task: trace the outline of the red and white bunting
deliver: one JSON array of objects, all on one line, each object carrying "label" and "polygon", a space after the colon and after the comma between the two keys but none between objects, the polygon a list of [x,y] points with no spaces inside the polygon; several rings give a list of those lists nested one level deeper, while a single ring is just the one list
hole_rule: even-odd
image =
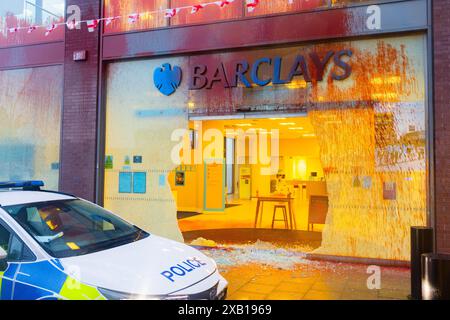
[{"label": "red and white bunting", "polygon": [[47,36],[57,28],[57,24],[52,24],[46,27],[45,37],[46,36]]},{"label": "red and white bunting", "polygon": [[165,15],[163,15],[167,18],[171,18],[175,16],[180,10],[179,8],[171,8],[173,9],[169,9],[165,10]]},{"label": "red and white bunting", "polygon": [[79,23],[75,21],[77,20],[73,19],[72,21],[67,21],[66,25],[69,30],[73,30],[77,27]]},{"label": "red and white bunting", "polygon": [[29,34],[36,30],[37,28],[37,26],[29,26],[27,32]]},{"label": "red and white bunting", "polygon": [[196,13],[205,7],[205,5],[201,4],[197,4],[199,5],[193,5],[192,7],[191,14],[195,14]]},{"label": "red and white bunting", "polygon": [[223,8],[228,5],[232,3],[233,2],[235,1],[233,0],[223,0],[221,1],[216,1],[215,4],[219,6],[221,8]]},{"label": "red and white bunting", "polygon": [[247,0],[246,3],[246,5],[248,12],[253,12],[258,5],[259,4],[259,0]]},{"label": "red and white bunting", "polygon": [[87,27],[89,32],[94,32],[95,30],[98,26],[99,20],[97,19],[93,19],[95,20],[88,20],[86,21]]},{"label": "red and white bunting", "polygon": [[105,26],[108,26],[109,25],[114,21],[120,17],[109,17],[105,19]]},{"label": "red and white bunting", "polygon": [[[70,30],[79,29],[81,23],[87,23],[88,31],[93,33],[98,27],[99,21],[105,21],[105,26],[110,25],[114,20],[128,18],[128,23],[132,24],[137,22],[142,15],[149,15],[157,13],[163,13],[166,18],[171,18],[178,14],[182,10],[187,10],[191,9],[191,14],[195,14],[209,5],[216,5],[221,8],[225,8],[236,0],[220,0],[214,1],[199,3],[177,8],[163,9],[158,9],[154,11],[141,13],[133,13],[128,15],[100,18],[91,20],[77,21],[74,19],[65,23],[53,23],[47,26],[43,25],[34,25],[27,27],[13,27],[7,29],[9,33],[15,33],[22,29],[26,30],[29,34],[40,28],[46,28],[45,36],[47,36],[60,25],[65,26]],[[253,12],[260,3],[260,0],[245,0],[246,7],[249,12]],[[294,3],[294,0],[285,0],[291,5]]]},{"label": "red and white bunting", "polygon": [[128,22],[130,23],[134,23],[139,19],[140,15],[137,13],[135,13],[128,16]]}]

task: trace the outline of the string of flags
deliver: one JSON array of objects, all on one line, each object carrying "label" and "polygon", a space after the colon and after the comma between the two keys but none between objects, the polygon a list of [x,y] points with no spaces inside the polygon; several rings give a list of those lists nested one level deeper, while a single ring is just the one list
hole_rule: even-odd
[{"label": "string of flags", "polygon": [[[216,6],[222,9],[234,2],[236,0],[221,0],[219,1],[214,1],[174,8],[162,9],[140,13],[134,13],[123,16],[107,17],[89,20],[74,21],[76,20],[58,23],[54,23],[45,26],[39,25],[33,25],[25,27],[13,27],[8,29],[9,33],[15,33],[21,30],[27,30],[28,35],[29,34],[41,28],[45,30],[45,36],[50,35],[57,27],[65,26],[70,30],[74,30],[83,23],[85,23],[89,32],[94,32],[102,21],[106,26],[110,25],[113,21],[126,18],[129,24],[135,24],[143,15],[150,15],[159,13],[163,13],[165,18],[172,18],[178,14],[183,10],[190,10],[190,14],[195,14],[208,6]],[[245,4],[248,12],[253,12],[261,2],[261,0],[245,0]],[[294,0],[288,0],[288,4],[293,4]]]}]

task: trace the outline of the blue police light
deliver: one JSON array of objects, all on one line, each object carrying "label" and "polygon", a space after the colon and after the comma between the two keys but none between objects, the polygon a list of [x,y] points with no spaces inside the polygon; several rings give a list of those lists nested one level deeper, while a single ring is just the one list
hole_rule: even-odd
[{"label": "blue police light", "polygon": [[14,181],[0,182],[0,189],[18,188],[31,189],[37,189],[44,186],[44,182],[39,180],[32,180],[28,181],[24,180],[25,181]]}]

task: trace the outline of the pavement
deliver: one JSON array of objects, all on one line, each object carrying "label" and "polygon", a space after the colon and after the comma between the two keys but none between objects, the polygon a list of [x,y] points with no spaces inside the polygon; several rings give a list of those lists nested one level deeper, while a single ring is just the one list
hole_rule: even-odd
[{"label": "pavement", "polygon": [[367,274],[367,266],[361,265],[347,265],[325,262],[321,262],[315,267],[300,265],[291,270],[282,270],[257,264],[240,265],[233,267],[218,267],[229,282],[228,299],[233,300],[406,300],[410,290],[410,280],[409,269],[381,267],[381,285],[379,289],[368,289],[367,281],[370,274]]},{"label": "pavement", "polygon": [[[306,256],[289,250],[272,247],[265,242],[249,246],[229,247],[225,250],[204,250],[205,253],[215,259],[222,274],[229,282],[228,300],[407,300],[410,293],[410,270],[406,268],[375,266],[377,271],[375,275],[368,265],[307,260]],[[369,282],[371,288],[367,287]]]}]

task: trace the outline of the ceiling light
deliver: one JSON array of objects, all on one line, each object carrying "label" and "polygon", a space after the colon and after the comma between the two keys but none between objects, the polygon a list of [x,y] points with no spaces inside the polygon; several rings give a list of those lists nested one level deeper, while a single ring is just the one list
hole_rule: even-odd
[{"label": "ceiling light", "polygon": [[281,123],[280,124],[280,125],[285,126],[292,126],[297,124],[294,122],[283,122]]}]

